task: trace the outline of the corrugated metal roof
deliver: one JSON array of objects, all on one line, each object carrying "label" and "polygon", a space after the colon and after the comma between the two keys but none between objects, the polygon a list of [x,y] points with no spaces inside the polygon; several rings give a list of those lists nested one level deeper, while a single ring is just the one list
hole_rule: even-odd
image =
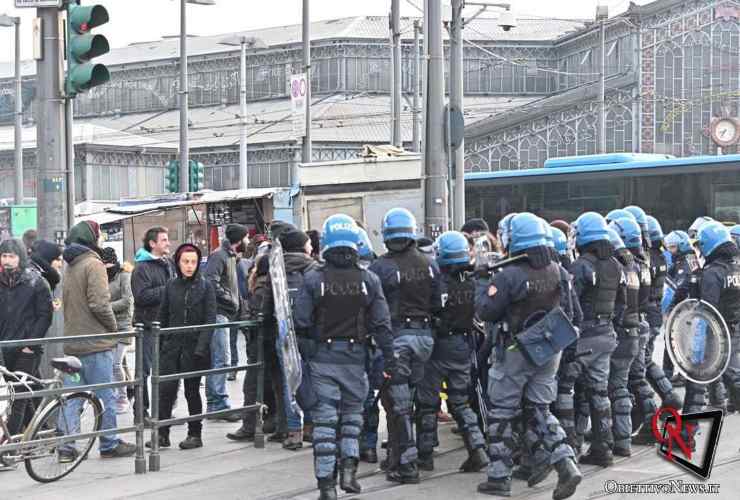
[{"label": "corrugated metal roof", "polygon": [[[518,27],[506,32],[497,27],[497,18],[477,18],[470,23],[470,29],[465,34],[466,38],[473,41],[522,42],[553,42],[559,37],[569,32],[581,29],[585,26],[585,21],[536,19],[518,18]],[[209,36],[191,36],[188,41],[188,55],[192,57],[218,53],[237,52],[238,47],[221,45],[220,41],[229,36],[253,36],[261,39],[270,47],[301,44],[301,25],[290,25]],[[311,23],[311,37],[313,41],[337,39],[366,40],[385,40],[389,39],[388,18],[384,16],[358,16]],[[112,66],[126,64],[170,59],[179,57],[179,37],[169,37],[156,41],[136,43],[125,47],[114,48],[110,53],[100,58],[98,61]],[[415,18],[401,18],[402,39],[413,39],[412,25]],[[0,79],[12,76],[14,71],[12,62],[0,62]],[[25,61],[22,69],[23,75],[35,75],[35,61]],[[443,37],[448,38],[447,31],[443,29]]]},{"label": "corrugated metal roof", "polygon": [[[243,189],[220,191],[207,191],[200,193],[189,194],[187,199],[160,199],[149,202],[146,200],[130,200],[124,204],[109,208],[104,212],[109,214],[132,215],[137,215],[163,209],[195,205],[205,203],[216,203],[220,202],[263,198],[270,197],[275,193],[286,189],[276,188],[250,188],[248,189]],[[181,197],[185,195],[178,195]]]}]

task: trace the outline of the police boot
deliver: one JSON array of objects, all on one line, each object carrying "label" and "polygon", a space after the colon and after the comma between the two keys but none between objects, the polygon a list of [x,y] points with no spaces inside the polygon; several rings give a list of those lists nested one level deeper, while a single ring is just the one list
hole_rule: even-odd
[{"label": "police boot", "polygon": [[420,481],[418,467],[413,463],[409,463],[405,464],[400,464],[396,470],[389,470],[386,474],[387,481],[405,484],[418,484]]},{"label": "police boot", "polygon": [[614,462],[613,457],[613,453],[608,449],[597,451],[591,448],[588,453],[580,457],[579,463],[587,465],[595,465],[606,468],[612,466]]},{"label": "police boot", "polygon": [[507,478],[500,479],[490,479],[478,485],[477,490],[480,493],[493,496],[510,497],[511,495],[511,480]]},{"label": "police boot", "polygon": [[533,487],[538,484],[545,480],[549,475],[552,470],[552,466],[549,461],[545,461],[538,464],[534,464],[531,466],[529,478],[528,476],[527,481],[529,487]]},{"label": "police boot", "polygon": [[553,493],[553,500],[562,500],[571,496],[575,493],[576,489],[583,477],[572,458],[565,458],[556,463],[554,466],[558,474],[558,482]]},{"label": "police boot", "polygon": [[656,440],[650,425],[644,424],[640,429],[637,434],[632,437],[632,444],[637,445],[646,445],[651,446],[656,443]]},{"label": "police boot", "polygon": [[675,409],[680,411],[683,407],[683,398],[680,397],[676,391],[671,391],[666,397],[663,401],[662,407],[666,407]]},{"label": "police boot", "polygon": [[727,411],[731,413],[733,412],[740,411],[740,388],[732,386],[728,386],[728,396],[729,396],[728,400]]},{"label": "police boot", "polygon": [[674,388],[680,387],[684,387],[685,385],[685,378],[679,373],[677,373],[670,379],[671,383]]},{"label": "police boot", "polygon": [[434,461],[432,453],[428,455],[423,455],[419,454],[417,461],[417,465],[419,470],[428,471],[434,471]]},{"label": "police boot", "polygon": [[512,478],[517,480],[528,481],[531,475],[532,470],[529,466],[525,465],[520,465],[514,467],[512,471]]},{"label": "police boot", "polygon": [[358,463],[357,459],[353,458],[346,458],[342,460],[340,472],[340,488],[344,491],[350,493],[361,493],[361,487],[356,478]]},{"label": "police boot", "polygon": [[378,462],[378,457],[377,452],[375,448],[368,448],[360,451],[360,460],[364,462],[374,464]]},{"label": "police boot", "polygon": [[479,472],[485,468],[489,463],[489,459],[487,454],[483,448],[475,448],[469,452],[469,456],[461,466],[460,470],[465,473],[470,472]]},{"label": "police boot", "polygon": [[337,500],[337,494],[334,480],[331,478],[326,478],[324,479],[319,479],[318,484],[320,494],[317,500]]}]

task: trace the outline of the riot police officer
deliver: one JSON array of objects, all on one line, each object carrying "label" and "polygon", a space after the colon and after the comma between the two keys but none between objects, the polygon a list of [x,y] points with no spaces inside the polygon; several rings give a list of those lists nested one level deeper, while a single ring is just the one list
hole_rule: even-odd
[{"label": "riot police officer", "polygon": [[471,271],[469,246],[464,234],[454,231],[450,231],[441,235],[436,241],[437,255],[436,259],[442,274],[440,286],[442,307],[436,322],[436,339],[432,355],[425,368],[424,377],[418,387],[417,431],[418,435],[419,467],[424,470],[433,470],[433,453],[436,424],[436,415],[440,402],[440,392],[443,379],[447,381],[447,405],[461,432],[469,457],[460,468],[464,472],[477,472],[489,463],[485,448],[485,441],[478,425],[478,420],[469,403],[470,369],[472,352],[470,338],[473,333],[475,283]]},{"label": "riot police officer", "polygon": [[[394,482],[409,483],[419,483],[419,474],[417,464],[418,455],[412,425],[412,390],[423,377],[424,366],[432,354],[434,343],[431,327],[432,315],[440,309],[439,276],[425,255],[416,249],[416,219],[407,209],[397,208],[388,211],[384,217],[381,228],[384,242],[388,252],[376,260],[369,268],[379,276],[389,306],[392,320],[394,358],[391,358],[390,386],[382,392],[381,400],[387,414],[389,435],[388,444],[387,479]],[[389,365],[387,357],[384,364]]]},{"label": "riot police officer", "polygon": [[338,454],[341,458],[340,475],[340,488],[346,492],[359,493],[361,488],[356,478],[359,450],[358,438],[361,432],[363,403],[368,393],[365,341],[371,335],[389,360],[393,357],[389,310],[378,277],[358,265],[359,228],[350,216],[339,214],[329,217],[324,224],[322,234],[322,254],[325,264],[306,273],[303,285],[296,296],[295,321],[298,333],[313,339],[314,347],[306,356],[311,370],[311,382],[318,401],[311,409],[314,425],[314,464],[321,500],[336,499],[335,473]]},{"label": "riot police officer", "polygon": [[737,224],[730,228],[730,233],[732,238],[735,242],[738,247],[740,247],[740,224]]},{"label": "riot police officer", "polygon": [[551,225],[551,232],[553,239],[555,249],[560,263],[566,270],[570,270],[573,262],[569,252],[567,236],[558,228]]},{"label": "riot police officer", "polygon": [[522,411],[524,428],[522,436],[526,443],[528,454],[534,460],[535,476],[542,481],[554,465],[560,477],[552,498],[556,500],[567,498],[574,493],[582,477],[574,461],[574,453],[558,420],[550,413],[549,406],[555,399],[555,378],[561,353],[557,353],[539,365],[528,358],[517,336],[530,332],[531,322],[557,307],[561,301],[561,294],[567,293],[568,277],[557,264],[552,262],[546,244],[547,228],[539,218],[529,213],[520,213],[510,219],[510,232],[505,239],[512,257],[525,256],[494,274],[490,281],[479,286],[476,296],[476,312],[482,320],[493,322],[504,320],[505,325],[496,348],[497,355],[489,376],[489,456],[491,461],[487,472],[488,480],[477,487],[479,492],[492,495],[509,496],[511,491],[512,455],[514,451],[513,428]]},{"label": "riot police officer", "polygon": [[617,259],[623,265],[623,280],[625,293],[618,295],[615,303],[614,322],[618,345],[611,357],[608,390],[612,406],[614,445],[612,451],[614,455],[625,457],[631,456],[632,412],[632,399],[628,388],[629,372],[632,363],[638,354],[639,346],[640,325],[639,314],[639,292],[640,288],[639,269],[627,247],[638,248],[642,246],[640,229],[636,222],[628,218],[613,220],[609,226],[610,239]]},{"label": "riot police officer", "polygon": [[[579,256],[573,264],[574,285],[583,311],[583,320],[581,324],[581,336],[578,340],[577,353],[584,353],[561,369],[558,385],[557,415],[572,415],[574,411],[573,402],[573,393],[576,382],[579,378],[585,379],[583,387],[590,406],[592,429],[591,447],[588,454],[581,457],[580,462],[605,467],[612,465],[613,459],[611,450],[613,446],[611,406],[608,396],[609,366],[611,354],[617,346],[616,336],[612,322],[614,307],[622,276],[622,266],[614,258],[606,223],[603,217],[595,212],[586,212],[577,219],[574,225]],[[565,428],[571,443],[576,443],[575,428]]]},{"label": "riot police officer", "polygon": [[[366,368],[369,385],[369,392],[363,406],[363,426],[360,438],[360,460],[369,463],[378,463],[377,451],[378,431],[380,414],[378,405],[375,395],[376,391],[380,390],[384,379],[383,374],[383,354],[372,339],[367,344],[367,353]],[[359,265],[364,268],[368,268],[377,257],[370,239],[366,231],[360,227],[360,243],[358,248],[359,260]]]},{"label": "riot police officer", "polygon": [[[724,319],[730,331],[731,339],[731,353],[730,362],[722,378],[727,388],[732,406],[736,410],[740,409],[740,251],[734,242],[728,229],[719,222],[708,222],[701,227],[697,236],[699,249],[706,262],[701,274],[698,297],[716,307]],[[695,385],[687,383],[687,395],[691,386]]]}]

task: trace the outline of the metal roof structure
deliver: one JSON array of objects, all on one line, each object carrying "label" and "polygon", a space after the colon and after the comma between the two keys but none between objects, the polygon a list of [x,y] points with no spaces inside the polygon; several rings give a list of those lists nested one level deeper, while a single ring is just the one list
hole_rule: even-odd
[{"label": "metal roof structure", "polygon": [[[527,42],[554,42],[559,36],[585,28],[587,20],[553,20],[529,18],[517,18],[518,26],[506,33],[498,27],[496,17],[478,17],[469,24],[470,29],[465,36],[471,40],[520,43]],[[211,54],[239,52],[237,47],[222,45],[220,41],[229,36],[246,36],[260,38],[271,50],[302,43],[301,25],[297,24],[209,36],[189,36],[188,53],[190,58]],[[384,16],[356,16],[311,23],[311,41],[336,40],[387,40],[389,36],[388,18]],[[179,58],[179,37],[171,36],[155,41],[135,43],[124,47],[115,48],[95,61],[112,66],[142,63]],[[403,17],[401,21],[402,38],[408,40],[413,38],[412,22],[418,18]],[[0,78],[12,77],[14,69],[12,62],[0,62]],[[21,72],[25,76],[36,75],[35,61],[24,61]],[[443,36],[447,39],[449,34],[443,29]],[[476,33],[481,32],[485,37]]]}]

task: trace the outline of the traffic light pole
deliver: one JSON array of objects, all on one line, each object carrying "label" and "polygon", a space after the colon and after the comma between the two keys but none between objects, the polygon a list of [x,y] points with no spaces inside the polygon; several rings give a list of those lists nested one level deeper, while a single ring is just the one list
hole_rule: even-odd
[{"label": "traffic light pole", "polygon": [[67,190],[67,213],[68,229],[72,227],[75,223],[75,198],[76,194],[75,175],[75,159],[73,129],[73,99],[67,98],[65,101],[65,120],[66,142],[66,162],[67,166],[66,170]]},{"label": "traffic light pole", "polygon": [[20,36],[20,16],[14,19],[15,24],[14,28],[15,34],[15,105],[14,136],[15,154],[15,183],[14,196],[16,205],[20,205],[24,204],[23,154],[22,133],[23,104],[22,93],[22,86]]},{"label": "traffic light pole", "polygon": [[188,107],[188,79],[187,56],[187,34],[186,11],[186,0],[180,0],[180,83],[179,87],[180,107],[180,173],[179,178],[180,192],[185,193],[189,192],[189,143],[188,116],[189,112]]},{"label": "traffic light pole", "polygon": [[[463,0],[452,0],[452,19],[450,30],[450,106],[463,111],[463,39],[462,35],[463,27]],[[461,228],[465,221],[465,192],[464,169],[464,155],[465,147],[463,138],[458,148],[448,153],[454,158],[453,162],[455,175],[454,192],[453,228],[457,229]]]},{"label": "traffic light pole", "polygon": [[37,227],[40,238],[58,242],[67,229],[66,191],[67,187],[65,179],[66,153],[64,127],[64,101],[61,90],[62,78],[62,60],[61,53],[63,45],[59,28],[59,20],[60,12],[58,8],[38,8],[37,13],[42,25],[42,58],[37,65],[37,93],[39,105],[37,112],[37,156],[38,160],[37,190],[36,194],[38,219]]},{"label": "traffic light pole", "polygon": [[[312,159],[311,117],[311,63],[310,40],[310,21],[309,0],[303,0],[302,17],[302,34],[304,71],[306,75],[307,82],[306,89],[306,126],[302,149],[302,163],[310,163]],[[297,179],[293,179],[293,183],[297,183]]]},{"label": "traffic light pole", "polygon": [[392,0],[390,29],[391,27],[392,53],[392,97],[391,144],[397,147],[402,147],[401,126],[401,105],[402,97],[401,74],[401,44],[400,21],[400,0]]}]

